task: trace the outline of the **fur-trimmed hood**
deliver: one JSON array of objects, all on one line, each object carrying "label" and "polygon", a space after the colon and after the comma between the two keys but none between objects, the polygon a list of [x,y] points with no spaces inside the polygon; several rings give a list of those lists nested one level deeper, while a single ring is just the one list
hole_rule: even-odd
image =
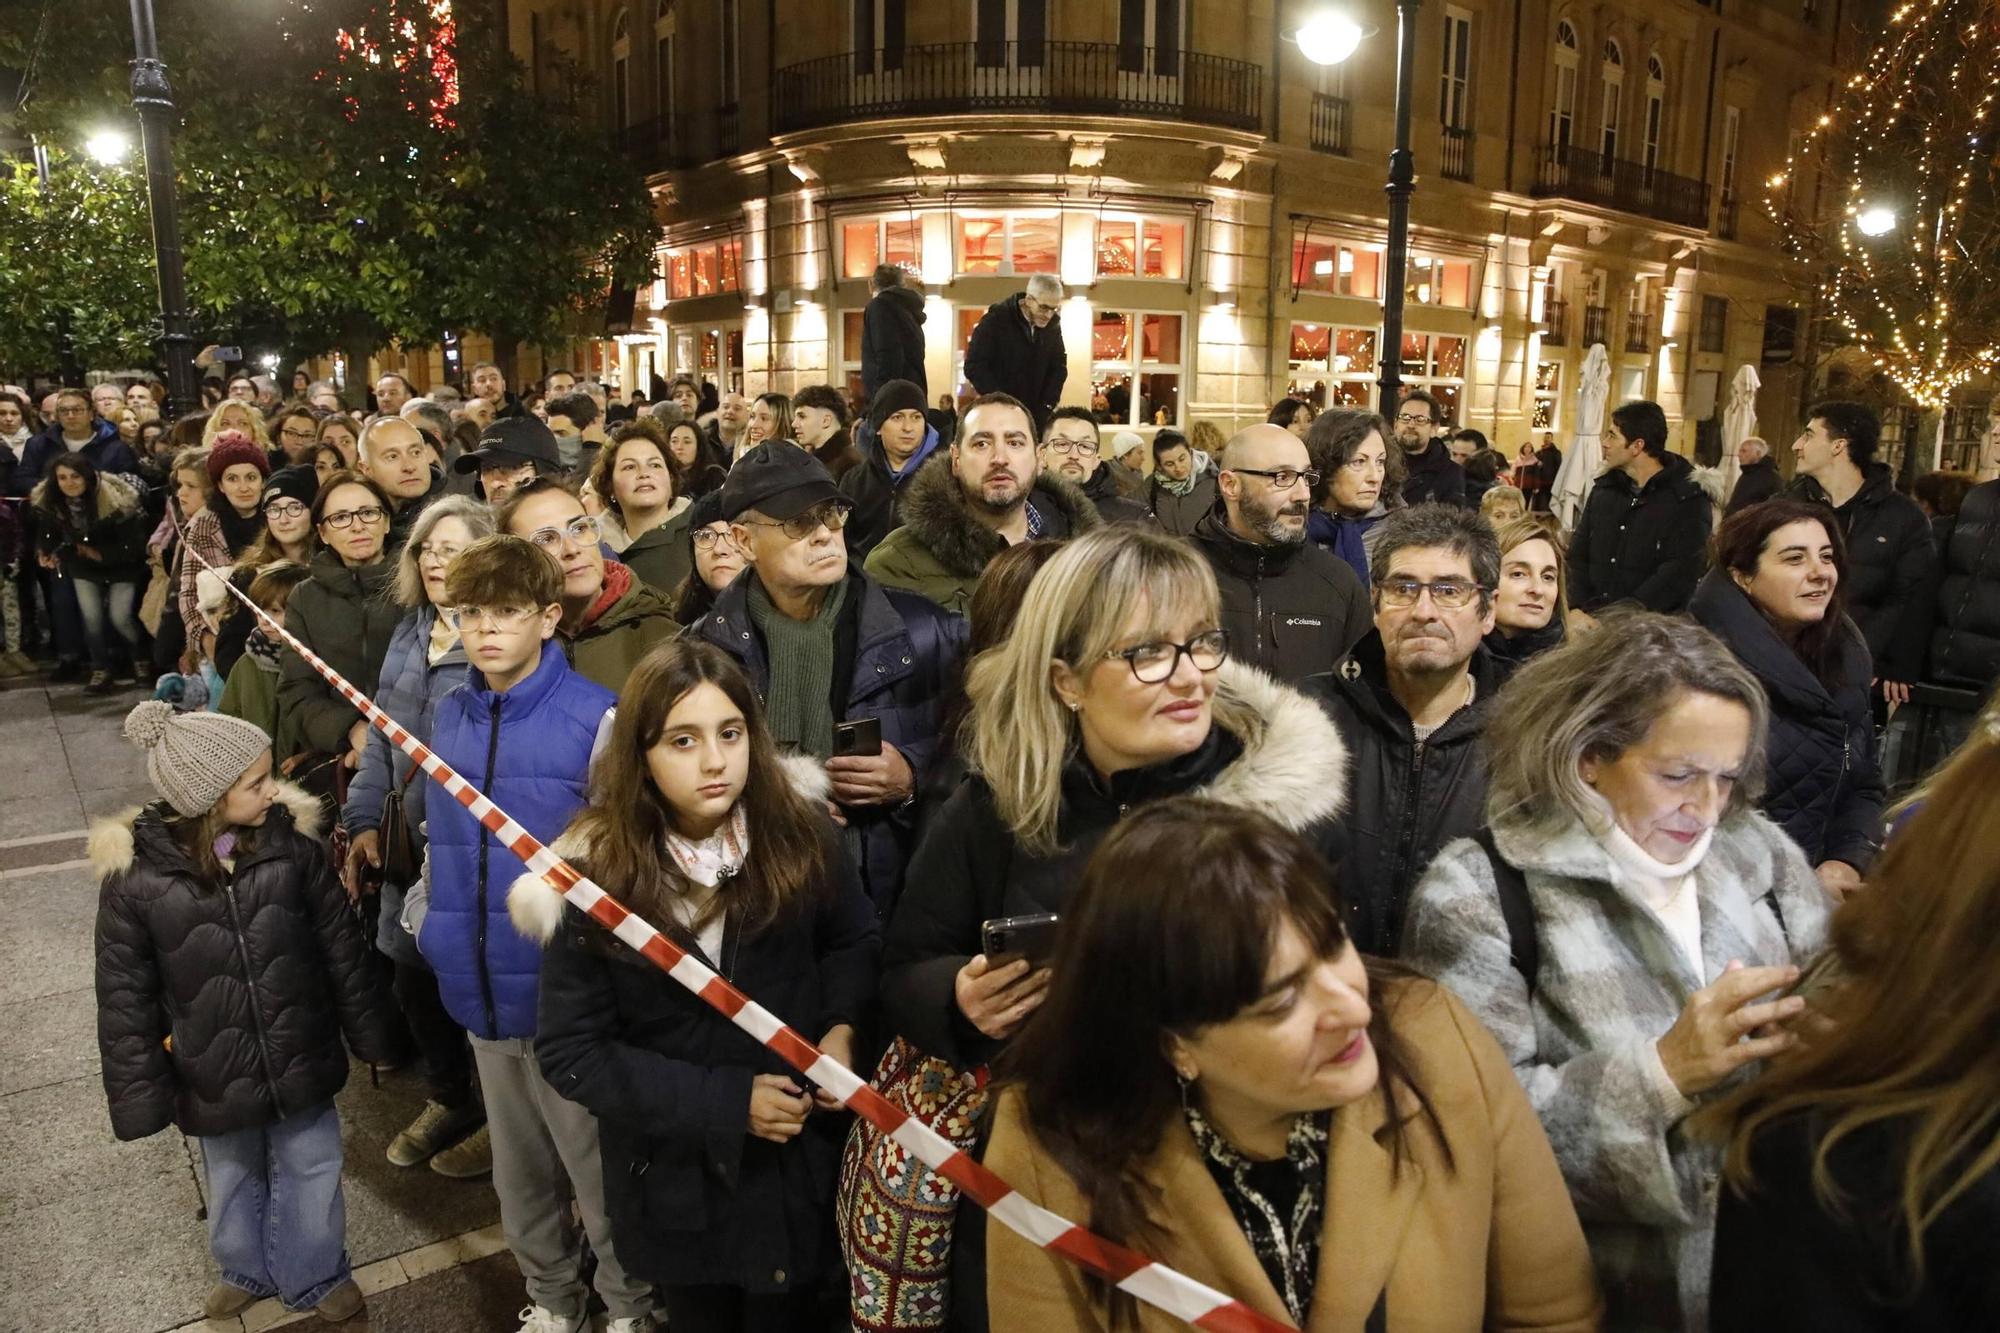
[{"label": "fur-trimmed hood", "polygon": [[[121,474],[99,471],[93,523],[105,523],[129,518],[142,512],[144,503],[138,489]],[[52,466],[49,474],[33,487],[30,494],[30,505],[46,512],[67,514],[67,506],[61,503],[62,499],[56,489]]]},{"label": "fur-trimmed hood", "polygon": [[[990,561],[1007,548],[1006,538],[975,520],[952,471],[949,453],[941,450],[921,467],[905,488],[898,505],[903,528],[945,568],[961,578],[978,578]],[[1074,537],[1103,524],[1093,504],[1076,485],[1048,470],[1041,470],[1031,488],[1030,500],[1045,517],[1054,519],[1055,536]]]},{"label": "fur-trimmed hood", "polygon": [[[565,899],[535,873],[525,873],[517,877],[509,889],[507,902],[510,919],[523,937],[547,944],[561,924]],[[787,754],[780,757],[780,766],[797,795],[815,805],[824,803],[831,791],[831,782],[822,765],[808,755]],[[573,830],[567,831],[551,845],[551,850],[567,861],[588,860],[591,849],[590,842]]]},{"label": "fur-trimmed hood", "polygon": [[[87,854],[93,872],[100,881],[131,870],[136,854],[136,828],[141,818],[152,806],[133,806],[115,814],[92,821],[87,842]],[[302,788],[290,782],[280,780],[274,802],[288,812],[295,829],[308,840],[317,841],[323,831],[324,819],[320,801]]]},{"label": "fur-trimmed hood", "polygon": [[1242,662],[1225,662],[1219,674],[1216,702],[1235,701],[1263,720],[1260,735],[1241,737],[1244,751],[1196,795],[1269,816],[1295,833],[1340,815],[1347,802],[1348,749],[1333,721],[1309,696]]}]

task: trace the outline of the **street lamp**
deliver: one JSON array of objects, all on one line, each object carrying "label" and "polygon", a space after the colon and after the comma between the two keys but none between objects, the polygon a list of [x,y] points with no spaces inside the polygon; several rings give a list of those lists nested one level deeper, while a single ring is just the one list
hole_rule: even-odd
[{"label": "street lamp", "polygon": [[1887,234],[1897,226],[1897,216],[1892,208],[1882,205],[1873,205],[1860,212],[1856,219],[1856,227],[1865,237],[1877,237]]},{"label": "street lamp", "polygon": [[[1385,192],[1388,198],[1386,269],[1383,305],[1383,344],[1379,364],[1380,410],[1385,417],[1393,417],[1400,400],[1405,288],[1408,266],[1410,198],[1414,190],[1414,163],[1410,144],[1417,13],[1422,0],[1397,0],[1397,54],[1394,111],[1395,132]],[[1364,34],[1354,19],[1329,10],[1315,15],[1295,33],[1295,40],[1308,60],[1323,65],[1337,63],[1352,55]]]},{"label": "street lamp", "polygon": [[106,129],[92,133],[86,140],[84,146],[86,154],[101,164],[110,165],[121,161],[130,149],[130,140],[128,135],[121,131],[113,129]]},{"label": "street lamp", "polygon": [[169,396],[176,412],[185,413],[199,405],[199,390],[193,362],[194,345],[187,308],[170,139],[174,108],[165,66],[159,55],[151,0],[130,0],[135,49],[130,85],[134,106],[139,115],[162,320],[161,354],[165,367]]}]

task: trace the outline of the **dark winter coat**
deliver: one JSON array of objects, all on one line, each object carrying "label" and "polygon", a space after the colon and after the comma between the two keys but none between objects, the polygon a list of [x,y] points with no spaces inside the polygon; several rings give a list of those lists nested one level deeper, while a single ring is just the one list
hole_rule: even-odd
[{"label": "dark winter coat", "polygon": [[1501,669],[1503,678],[1508,678],[1530,659],[1561,644],[1566,636],[1566,626],[1559,616],[1552,615],[1549,623],[1541,629],[1517,634],[1510,638],[1497,628],[1484,637],[1483,644],[1488,654]]},{"label": "dark winter coat", "polygon": [[[1934,613],[1925,592],[1933,580],[1937,555],[1930,520],[1913,500],[1897,492],[1887,465],[1871,464],[1864,469],[1863,487],[1835,511],[1847,546],[1848,568],[1844,584],[1850,613],[1866,641],[1878,678],[1908,683],[1921,679],[1925,646]],[[1828,496],[1815,480],[1806,476],[1794,482],[1790,492],[1801,499],[1826,505]]]},{"label": "dark winter coat", "polygon": [[870,402],[885,382],[901,379],[916,384],[928,401],[923,324],[926,316],[921,292],[900,286],[875,292],[863,310],[862,363],[863,397]]},{"label": "dark winter coat", "polygon": [[1105,460],[1079,488],[1082,494],[1090,500],[1106,523],[1130,522],[1149,527],[1157,527],[1156,517],[1145,502],[1131,498],[1114,469],[1120,466]]},{"label": "dark winter coat", "polygon": [[1463,469],[1452,460],[1446,442],[1441,438],[1433,438],[1425,450],[1415,455],[1405,452],[1402,457],[1406,473],[1402,495],[1407,505],[1435,502],[1464,506],[1468,503],[1466,480]]},{"label": "dark winter coat", "polygon": [[1730,495],[1724,513],[1726,517],[1743,509],[1772,498],[1782,490],[1784,484],[1775,459],[1768,456],[1756,463],[1741,466],[1737,482]]},{"label": "dark winter coat", "polygon": [[1865,872],[1882,839],[1884,791],[1875,757],[1869,686],[1872,672],[1867,647],[1849,623],[1841,661],[1842,684],[1829,691],[1725,571],[1714,570],[1705,577],[1688,608],[1693,619],[1718,635],[1764,687],[1771,709],[1764,812],[1786,832],[1814,865],[1837,859]]},{"label": "dark winter coat", "polygon": [[1022,312],[1023,292],[992,304],[976,325],[967,345],[964,366],[966,378],[981,394],[1005,391],[1029,406],[1039,430],[1057,404],[1067,375],[1067,357],[1060,319],[1051,319],[1047,326],[1036,330]]},{"label": "dark winter coat", "polygon": [[1624,470],[1613,469],[1599,476],[1590,491],[1568,552],[1570,606],[1593,613],[1619,601],[1636,601],[1648,610],[1672,614],[1684,609],[1707,564],[1707,548],[1713,520],[1713,505],[1685,458],[1668,453],[1660,470],[1641,489]]},{"label": "dark winter coat", "polygon": [[1217,475],[1212,469],[1199,476],[1187,496],[1177,495],[1163,484],[1157,473],[1150,479],[1148,503],[1162,529],[1173,536],[1190,537],[1199,521],[1215,506],[1219,498]]},{"label": "dark winter coat", "polygon": [[1218,507],[1196,525],[1192,540],[1214,571],[1220,594],[1222,626],[1230,634],[1230,656],[1286,681],[1296,682],[1331,669],[1373,626],[1368,592],[1345,562],[1309,542],[1294,546],[1261,545],[1244,540],[1229,527],[1224,511]]},{"label": "dark winter coat", "polygon": [[92,425],[93,437],[80,446],[73,446],[64,439],[61,423],[52,421],[25,443],[13,481],[14,493],[23,495],[37,482],[43,479],[54,460],[67,452],[79,452],[102,474],[138,474],[138,460],[128,445],[124,444],[113,423],[94,418]]},{"label": "dark winter coat", "polygon": [[[910,766],[919,790],[937,752],[945,696],[959,674],[966,624],[924,597],[883,586],[852,566],[837,630],[830,699],[836,721],[878,717],[883,742],[899,751]],[[877,913],[886,918],[898,897],[916,832],[914,805],[846,807],[848,844]],[[748,598],[753,572],[746,572],[721,593],[714,610],[690,631],[721,648],[743,665],[761,699],[769,692],[770,674],[766,646],[749,613]]]},{"label": "dark winter coat", "polygon": [[1200,748],[1182,757],[1119,774],[1106,784],[1074,747],[1059,777],[1063,794],[1058,853],[1044,857],[1023,849],[1002,819],[989,786],[976,775],[962,784],[930,823],[910,867],[907,892],[890,921],[884,952],[883,998],[885,1028],[961,1068],[989,1061],[1000,1047],[966,1021],[955,1000],[954,977],[981,948],[981,923],[989,918],[1062,911],[1093,851],[1124,814],[1144,802],[1193,793],[1266,815],[1312,841],[1332,863],[1339,854],[1347,750],[1341,735],[1309,697],[1248,667],[1227,662],[1221,670],[1217,701],[1236,700],[1262,721],[1262,734],[1246,739],[1216,724]]},{"label": "dark winter coat", "polygon": [[[950,456],[940,455],[925,463],[903,490],[900,505],[902,524],[876,546],[864,563],[868,574],[884,586],[919,592],[953,613],[965,615],[986,564],[1008,547],[1007,539],[976,519],[951,468]],[[1040,518],[1044,538],[1069,538],[1102,525],[1095,506],[1072,483],[1044,469],[1031,486],[1028,500]]]},{"label": "dark winter coat", "polygon": [[634,538],[618,558],[630,569],[640,582],[666,597],[672,597],[693,570],[690,524],[693,506],[686,506],[681,512]]},{"label": "dark winter coat", "polygon": [[324,1105],[343,1087],[349,1067],[343,1036],[362,1060],[389,1059],[389,998],[321,844],[318,802],[303,790],[281,782],[278,798],[223,887],[205,886],[164,825],[169,809],[162,802],[96,822],[90,838],[90,861],[101,882],[95,944],[99,1050],[113,1133],[122,1141],[143,1138],[173,1125],[190,1136],[211,1136],[264,1124]]},{"label": "dark winter coat", "polygon": [[873,434],[857,445],[861,460],[841,477],[837,487],[854,506],[843,533],[850,559],[864,563],[869,555],[901,522],[900,507],[902,496],[931,454],[943,446],[935,427],[927,426],[924,441],[901,477],[892,474],[879,441]]},{"label": "dark winter coat", "polygon": [[1930,678],[1969,685],[1984,691],[2000,678],[2000,481],[1988,481],[1970,489],[1941,543],[1937,575],[1936,626],[1931,637]]},{"label": "dark winter coat", "polygon": [[[379,680],[382,664],[402,612],[387,596],[396,569],[392,559],[385,558],[365,567],[351,568],[330,551],[321,551],[312,559],[312,577],[293,590],[286,607],[285,628],[359,690]],[[280,705],[311,751],[345,753],[348,733],[360,715],[302,656],[288,651],[284,655],[279,689]]]},{"label": "dark winter coat", "polygon": [[1749,1160],[1755,1187],[1747,1197],[1725,1186],[1719,1200],[1709,1316],[1710,1333],[1766,1333],[1775,1329],[1811,1329],[1815,1333],[1951,1333],[2000,1328],[2000,1265],[1994,1262],[1993,1237],[2000,1232],[2000,1171],[1987,1170],[1925,1230],[1925,1280],[1911,1288],[1900,1202],[1901,1179],[1894,1171],[1908,1133],[1906,1121],[1871,1123],[1842,1139],[1829,1154],[1828,1165],[1845,1206],[1841,1213],[1830,1212],[1815,1190],[1814,1173],[1819,1139],[1805,1116],[1775,1122],[1752,1142]]},{"label": "dark winter coat", "polygon": [[825,442],[809,452],[828,470],[836,483],[849,471],[859,464],[861,456],[853,444],[849,430],[843,426]]},{"label": "dark winter coat", "polygon": [[[98,584],[143,583],[148,576],[145,547],[152,525],[147,522],[139,492],[118,475],[100,473],[91,513],[78,525],[51,475],[35,485],[30,502],[38,531],[37,544],[40,552],[59,554],[62,576]],[[82,543],[100,554],[97,560],[84,559],[76,549]]]},{"label": "dark winter coat", "polygon": [[[798,1075],[770,1050],[563,900],[537,878],[518,882],[509,897],[517,929],[546,943],[535,1050],[544,1075],[562,1095],[591,1111],[599,1125],[606,1203],[624,1266],[644,1279],[665,1284],[720,1284],[754,1292],[809,1290],[840,1269],[828,1220],[849,1116],[814,1113],[799,1136],[782,1146],[750,1135],[748,1113],[753,1077],[766,1074]],[[830,828],[825,840],[827,871],[818,899],[770,928],[748,935],[734,918],[725,923],[720,960],[694,954],[812,1042],[838,1024],[865,1026],[872,1007],[880,954],[879,924],[850,864]],[[589,874],[589,849],[565,838],[556,849]],[[820,774],[816,807],[827,790]]]},{"label": "dark winter coat", "polygon": [[1425,742],[1417,742],[1409,716],[1390,692],[1381,636],[1372,630],[1334,670],[1307,683],[1307,689],[1322,701],[1347,744],[1346,788],[1350,805],[1343,823],[1347,846],[1337,872],[1354,924],[1355,943],[1364,952],[1392,958],[1400,948],[1405,912],[1412,891],[1440,847],[1485,825],[1489,765],[1484,747],[1484,725],[1506,673],[1481,646],[1467,665],[1474,681],[1474,702],[1450,716]]}]

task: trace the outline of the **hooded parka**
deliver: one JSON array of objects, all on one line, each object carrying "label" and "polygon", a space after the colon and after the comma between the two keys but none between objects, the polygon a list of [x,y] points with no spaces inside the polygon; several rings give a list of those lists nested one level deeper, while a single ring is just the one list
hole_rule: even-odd
[{"label": "hooded parka", "polygon": [[604,585],[598,601],[575,634],[559,628],[558,639],[575,671],[616,694],[634,668],[656,645],[679,635],[681,629],[666,594],[636,577],[627,565],[607,559],[604,563]]},{"label": "hooded parka", "polygon": [[901,379],[915,384],[928,399],[923,325],[926,317],[922,293],[899,285],[875,292],[864,308],[862,346],[863,400],[872,402],[878,390],[888,381]]}]

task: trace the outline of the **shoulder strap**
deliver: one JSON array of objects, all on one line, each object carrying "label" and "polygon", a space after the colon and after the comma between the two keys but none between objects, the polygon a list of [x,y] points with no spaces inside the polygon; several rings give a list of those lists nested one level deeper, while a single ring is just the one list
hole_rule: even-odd
[{"label": "shoulder strap", "polygon": [[1539,970],[1539,942],[1532,904],[1523,872],[1506,860],[1499,851],[1491,827],[1481,827],[1472,836],[1487,856],[1494,873],[1499,902],[1508,935],[1511,965],[1523,976],[1532,996]]}]

